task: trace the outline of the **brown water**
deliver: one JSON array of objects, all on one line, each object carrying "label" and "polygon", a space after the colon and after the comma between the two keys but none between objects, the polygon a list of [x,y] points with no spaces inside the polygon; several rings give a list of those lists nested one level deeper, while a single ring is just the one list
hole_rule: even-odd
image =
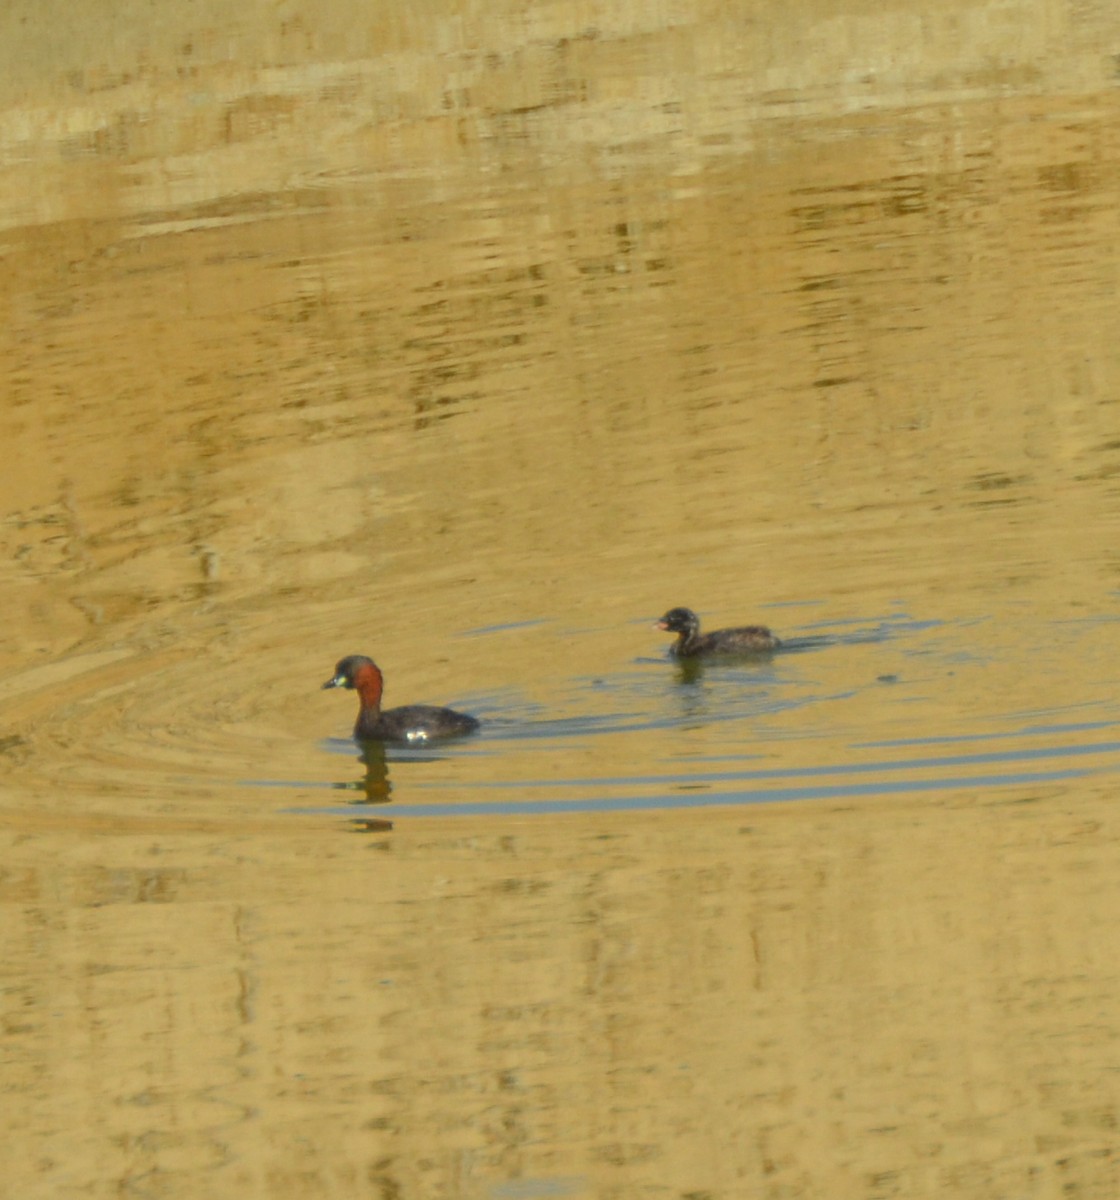
[{"label": "brown water", "polygon": [[[179,4],[107,7],[10,5],[0,46],[0,253],[3,257],[0,691],[5,1177],[18,1197],[913,1198],[1112,1200],[1120,1191],[1117,593],[1120,479],[1120,19],[1106,3],[942,3],[933,14],[871,5],[423,7],[371,16],[362,5]],[[450,702],[484,720],[477,739],[360,761],[349,738],[353,694],[317,690],[338,657],[375,654],[393,703]],[[765,620],[791,644],[772,660],[681,670],[651,621],[678,603],[696,607],[708,626]]]}]

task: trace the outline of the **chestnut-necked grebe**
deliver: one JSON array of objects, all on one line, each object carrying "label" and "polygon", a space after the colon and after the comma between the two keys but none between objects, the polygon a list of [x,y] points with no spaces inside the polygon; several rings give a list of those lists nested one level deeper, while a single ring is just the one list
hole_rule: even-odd
[{"label": "chestnut-necked grebe", "polygon": [[434,739],[463,735],[475,731],[480,725],[475,717],[445,708],[426,705],[411,705],[381,711],[383,680],[381,671],[369,657],[353,654],[339,661],[331,678],[322,685],[323,689],[340,687],[357,690],[360,700],[360,709],[353,736],[359,741],[396,741],[408,743],[421,743]]}]

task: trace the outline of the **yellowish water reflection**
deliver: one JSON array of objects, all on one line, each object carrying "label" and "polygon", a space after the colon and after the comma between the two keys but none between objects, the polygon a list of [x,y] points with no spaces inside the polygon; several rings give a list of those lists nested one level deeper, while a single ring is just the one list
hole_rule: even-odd
[{"label": "yellowish water reflection", "polygon": [[[157,31],[143,13],[13,8],[0,51],[3,295],[0,508],[0,743],[10,1188],[21,1195],[912,1196],[1108,1198],[1118,1193],[1111,1047],[1118,1019],[1109,932],[1118,912],[1114,768],[1117,467],[1117,17],[1094,5],[957,3],[924,17],[876,8],[653,12],[648,6],[449,9],[386,13],[165,4]],[[485,717],[484,736],[430,760],[391,757],[372,816],[507,798],[689,796],[867,777],[897,780],[896,795],[664,812],[397,820],[388,834],[325,813],[362,792],[364,766],[327,743],[354,719],[315,687],[339,655],[375,652],[394,702],[464,703]],[[648,622],[682,602],[714,624],[757,619],[828,645],[760,667],[679,676]]]},{"label": "yellowish water reflection", "polygon": [[980,804],[962,792],[912,804],[757,810],[744,814],[508,821],[499,826],[415,822],[373,842],[316,826],[231,822],[226,829],[99,829],[76,818],[48,836],[62,862],[47,868],[34,841],[9,852],[5,885],[10,993],[8,1086],[23,1100],[11,1113],[10,1175],[33,1191],[95,1176],[170,1195],[237,1184],[253,1193],[340,1192],[372,1177],[382,1189],[490,1196],[511,1180],[566,1180],[577,1196],[670,1190],[734,1194],[777,1188],[865,1196],[886,1176],[899,1194],[1030,1190],[1056,1195],[1071,1181],[1086,1195],[1104,1195],[1111,1108],[1108,1057],[1114,1011],[1109,933],[1116,916],[1112,789],[1088,788],[1069,812],[1052,791],[1026,803]]}]

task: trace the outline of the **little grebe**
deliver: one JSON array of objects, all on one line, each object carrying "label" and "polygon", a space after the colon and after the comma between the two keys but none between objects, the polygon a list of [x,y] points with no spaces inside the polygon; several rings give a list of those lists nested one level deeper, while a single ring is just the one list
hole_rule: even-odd
[{"label": "little grebe", "polygon": [[360,700],[360,709],[353,736],[359,741],[397,741],[414,743],[471,733],[480,726],[474,717],[445,708],[426,705],[410,705],[382,711],[380,706],[383,687],[382,673],[375,663],[367,656],[351,655],[339,661],[331,678],[322,685],[323,689],[341,687],[357,690]]},{"label": "little grebe", "polygon": [[659,629],[679,635],[670,652],[682,658],[722,654],[739,655],[769,653],[781,646],[780,640],[765,626],[750,626],[720,630],[700,635],[700,619],[688,608],[678,607],[670,610],[654,626]]}]

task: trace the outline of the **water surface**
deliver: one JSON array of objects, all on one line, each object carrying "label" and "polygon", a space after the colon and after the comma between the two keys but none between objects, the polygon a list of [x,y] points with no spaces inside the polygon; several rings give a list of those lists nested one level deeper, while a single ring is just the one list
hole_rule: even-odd
[{"label": "water surface", "polygon": [[[1104,5],[946,3],[935,16],[835,7],[724,12],[559,6],[372,14],[341,1],[312,12],[165,4],[158,29],[141,13],[36,15],[0,44],[0,251],[3,255],[0,715],[8,1174],[20,1196],[891,1197],[1112,1199],[1117,1193],[1117,798],[1118,250],[1120,20]],[[481,716],[479,737],[360,758],[349,738],[354,698],[317,687],[345,653],[372,653],[386,672],[388,703],[445,702]],[[772,659],[682,667],[651,622],[678,603],[718,625],[765,621],[790,644]]]}]

